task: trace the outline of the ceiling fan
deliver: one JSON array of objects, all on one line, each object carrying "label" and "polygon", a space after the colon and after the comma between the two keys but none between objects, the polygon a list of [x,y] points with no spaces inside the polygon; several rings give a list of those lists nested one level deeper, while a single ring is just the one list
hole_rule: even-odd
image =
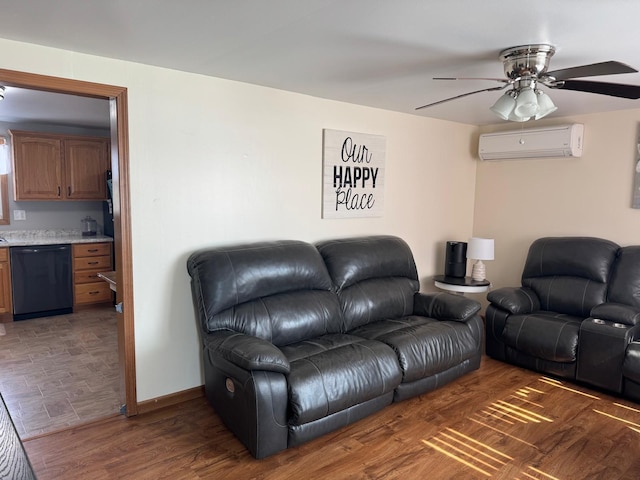
[{"label": "ceiling fan", "polygon": [[433,80],[489,80],[504,83],[500,86],[482,89],[466,93],[418,107],[417,110],[437,105],[481,92],[502,90],[508,87],[513,87],[502,95],[490,109],[502,119],[520,122],[541,118],[557,110],[550,97],[538,88],[541,84],[552,89],[572,90],[631,99],[640,99],[640,86],[614,83],[574,80],[577,78],[637,72],[637,70],[621,62],[609,61],[552,71],[548,71],[549,62],[555,51],[555,47],[547,44],[534,44],[512,47],[501,51],[499,57],[504,65],[505,78],[437,77]]}]

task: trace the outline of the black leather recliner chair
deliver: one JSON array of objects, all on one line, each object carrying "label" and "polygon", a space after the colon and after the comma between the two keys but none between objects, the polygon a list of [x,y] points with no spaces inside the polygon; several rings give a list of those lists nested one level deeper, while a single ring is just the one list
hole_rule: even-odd
[{"label": "black leather recliner chair", "polygon": [[531,244],[522,275],[522,287],[496,289],[488,294],[489,305],[486,312],[486,353],[491,357],[534,370],[578,381],[613,392],[640,398],[640,345],[633,342],[640,334],[640,246],[621,247],[608,240],[586,237],[541,238]]}]

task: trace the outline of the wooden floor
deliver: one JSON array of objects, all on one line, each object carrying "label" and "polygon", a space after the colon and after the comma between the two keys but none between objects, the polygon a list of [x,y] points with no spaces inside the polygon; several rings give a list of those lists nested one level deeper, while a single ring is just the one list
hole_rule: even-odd
[{"label": "wooden floor", "polygon": [[227,430],[203,398],[128,419],[119,417],[26,441],[25,447],[40,480],[55,479],[265,479],[505,479],[538,480],[615,479],[637,480],[640,476],[640,405],[566,382],[562,382],[489,359],[484,359],[480,369],[434,392],[397,404],[344,429],[262,460],[255,460]]},{"label": "wooden floor", "polygon": [[116,311],[110,306],[70,314],[38,318],[0,324],[0,390],[21,439],[61,429],[118,413],[121,402]]}]

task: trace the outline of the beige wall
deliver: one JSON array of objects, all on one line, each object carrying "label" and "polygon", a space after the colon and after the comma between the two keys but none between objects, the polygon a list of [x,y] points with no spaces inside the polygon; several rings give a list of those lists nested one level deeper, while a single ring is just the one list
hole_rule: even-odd
[{"label": "beige wall", "polygon": [[[189,253],[206,246],[265,239],[292,238],[313,241],[332,237],[372,234],[396,234],[406,239],[412,248],[425,290],[433,288],[427,277],[442,272],[445,240],[465,240],[472,232],[476,164],[472,154],[474,127],[341,103],[219,79],[4,40],[0,39],[0,67],[128,87],[129,99],[130,160],[137,379],[138,401],[147,400],[202,384],[199,344],[185,265]],[[383,135],[387,141],[384,217],[353,220],[321,220],[322,154],[322,128],[336,129]]]},{"label": "beige wall", "polygon": [[[495,238],[495,260],[487,263],[487,275],[495,287],[520,285],[520,276],[529,245],[534,239],[545,236],[595,236],[609,239],[623,245],[640,243],[640,210],[631,209],[634,170],[637,153],[636,147],[640,117],[640,110],[623,111],[541,121],[525,127],[572,123],[584,123],[584,155],[580,158],[550,159],[530,159],[484,162],[478,162],[473,235]],[[505,128],[501,126],[481,129],[482,133]],[[514,124],[509,124],[507,129],[514,129]]]},{"label": "beige wall", "polygon": [[[537,237],[549,235],[595,235],[624,244],[638,243],[640,229],[639,212],[630,208],[640,110],[547,120],[537,124],[585,123],[585,146],[583,158],[476,162],[477,128],[468,126],[341,103],[219,79],[4,40],[0,39],[0,67],[128,87],[129,93],[131,180],[138,399],[142,401],[196,386],[202,383],[199,348],[185,264],[188,253],[204,246],[261,239],[294,238],[311,241],[332,237],[382,233],[399,234],[412,245],[424,289],[434,289],[427,278],[442,271],[445,240],[466,240],[471,234],[496,238],[496,260],[486,264],[494,288],[517,284],[528,246]],[[383,218],[352,220],[321,220],[322,128],[329,128],[384,135],[387,139],[385,211]],[[514,128],[512,124],[482,129]]]}]

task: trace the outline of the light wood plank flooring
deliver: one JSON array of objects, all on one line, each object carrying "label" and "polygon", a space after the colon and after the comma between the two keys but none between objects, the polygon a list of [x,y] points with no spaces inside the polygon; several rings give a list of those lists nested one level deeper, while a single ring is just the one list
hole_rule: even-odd
[{"label": "light wood plank flooring", "polygon": [[128,419],[119,417],[26,441],[25,446],[39,479],[264,479],[503,479],[538,480],[614,479],[637,480],[640,476],[640,405],[485,358],[480,369],[434,392],[390,406],[378,413],[339,431],[259,461],[252,458],[227,429],[203,398]]},{"label": "light wood plank flooring", "polygon": [[94,420],[109,415],[118,414],[120,405],[120,380],[119,375],[116,314],[112,306],[73,314],[33,319],[0,324],[0,388],[8,409],[21,438],[26,438]]}]

